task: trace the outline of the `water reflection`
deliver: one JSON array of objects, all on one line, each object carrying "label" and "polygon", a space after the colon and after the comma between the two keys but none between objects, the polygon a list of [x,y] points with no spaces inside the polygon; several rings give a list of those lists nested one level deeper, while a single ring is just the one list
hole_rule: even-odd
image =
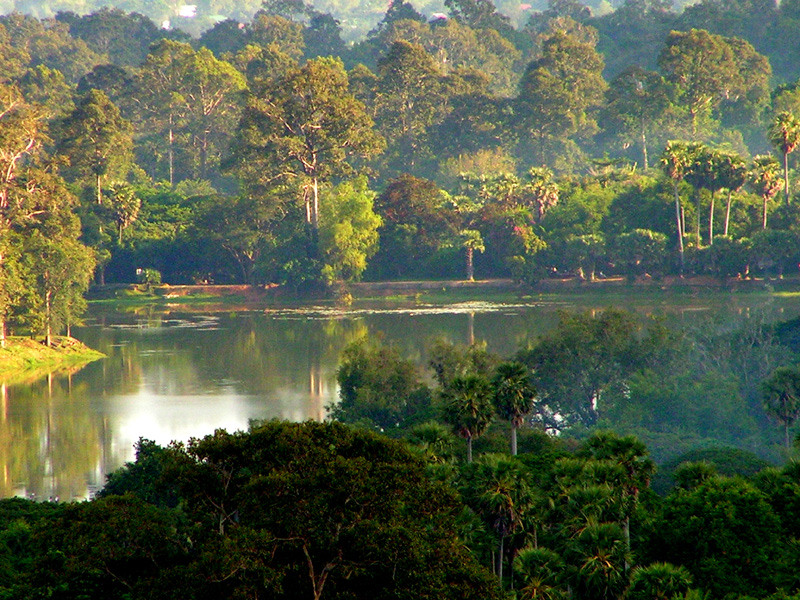
[{"label": "water reflection", "polygon": [[[58,497],[63,500],[88,497],[104,483],[106,474],[133,457],[133,444],[143,436],[162,444],[210,433],[216,428],[245,429],[251,419],[321,420],[325,415],[325,406],[336,400],[335,373],[341,351],[348,343],[366,336],[396,345],[401,353],[424,365],[426,349],[433,337],[456,343],[485,340],[491,350],[507,355],[528,344],[556,323],[559,303],[530,305],[461,305],[448,310],[419,308],[411,310],[290,310],[209,315],[160,314],[152,310],[133,315],[96,313],[75,336],[109,356],[75,373],[53,375],[29,384],[0,385],[0,496],[22,495],[45,499]],[[741,312],[751,305],[732,298],[671,309],[669,320],[683,320],[697,308]],[[642,312],[659,311],[659,307],[640,306]]]}]

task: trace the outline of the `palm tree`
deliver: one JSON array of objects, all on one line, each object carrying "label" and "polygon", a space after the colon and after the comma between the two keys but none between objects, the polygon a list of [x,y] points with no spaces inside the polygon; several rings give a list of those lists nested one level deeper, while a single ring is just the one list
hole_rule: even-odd
[{"label": "palm tree", "polygon": [[725,153],[720,155],[720,161],[718,165],[718,175],[722,187],[728,191],[723,235],[728,236],[732,195],[743,187],[747,180],[747,167],[745,161],[740,155]]},{"label": "palm tree", "polygon": [[608,463],[613,467],[612,474],[613,481],[607,481],[620,491],[620,501],[622,516],[622,526],[626,548],[630,552],[630,518],[636,509],[640,492],[649,486],[650,480],[655,472],[655,465],[649,457],[646,446],[634,436],[619,437],[612,432],[597,432],[590,437],[582,448],[581,453],[597,461]]},{"label": "palm tree", "polygon": [[630,555],[624,543],[622,529],[615,523],[590,523],[569,541],[565,555],[572,567],[572,582],[578,597],[588,600],[617,600],[625,588],[627,580],[625,566],[630,560]]},{"label": "palm tree", "polygon": [[680,182],[684,180],[694,162],[694,157],[698,145],[675,141],[668,142],[660,159],[661,170],[673,181],[675,203],[678,241],[682,275],[684,264],[684,257],[683,228],[681,216],[681,207],[678,189]]},{"label": "palm tree", "polygon": [[789,428],[800,415],[800,368],[794,367],[779,367],[763,382],[761,386],[763,406],[768,414],[784,425],[785,443],[787,451],[791,449],[789,433]]},{"label": "palm tree", "polygon": [[502,586],[506,538],[521,529],[525,515],[532,505],[532,497],[529,490],[525,474],[516,461],[501,455],[483,455],[479,461],[477,474],[478,506],[479,511],[498,536],[498,549],[496,560],[495,573],[498,577]]},{"label": "palm tree", "polygon": [[688,570],[681,566],[677,566],[667,563],[654,563],[647,566],[637,567],[632,571],[628,588],[625,594],[626,600],[671,600],[675,598],[682,598],[691,586],[692,578]]},{"label": "palm tree", "polygon": [[472,463],[472,443],[474,439],[481,436],[488,428],[493,418],[494,410],[491,400],[491,387],[486,378],[476,375],[456,376],[446,390],[442,392],[445,403],[444,412],[444,419],[452,426],[455,433],[467,440],[467,462]]},{"label": "palm tree", "polygon": [[517,594],[518,600],[566,600],[569,596],[568,590],[563,581],[565,566],[563,559],[554,551],[544,548],[532,548],[528,547],[520,551],[513,562],[513,569],[522,581],[522,587]]},{"label": "palm tree", "polygon": [[497,366],[492,382],[494,404],[498,414],[503,418],[509,421],[511,425],[511,455],[517,456],[517,428],[524,424],[525,418],[531,411],[536,397],[536,392],[529,379],[526,367],[520,363],[506,362]]},{"label": "palm tree", "polygon": [[476,250],[482,254],[485,250],[485,246],[480,231],[473,229],[464,229],[459,232],[461,246],[466,250],[466,272],[468,281],[474,281],[474,253]]},{"label": "palm tree", "polygon": [[428,462],[435,464],[444,464],[450,461],[453,455],[453,448],[457,441],[446,427],[446,426],[436,421],[428,421],[428,422],[417,424],[410,431],[408,437],[408,441],[415,446],[420,448]]},{"label": "palm tree", "polygon": [[778,162],[773,156],[767,155],[760,155],[754,157],[752,166],[748,175],[748,183],[755,193],[757,193],[762,199],[763,204],[762,217],[762,230],[766,230],[767,224],[768,203],[778,192],[780,188],[780,182],[778,174],[780,168]]},{"label": "palm tree", "polygon": [[788,165],[788,156],[797,146],[800,141],[800,121],[789,111],[782,111],[776,115],[769,130],[769,136],[770,140],[783,155],[784,189],[785,200],[787,205],[790,203]]}]

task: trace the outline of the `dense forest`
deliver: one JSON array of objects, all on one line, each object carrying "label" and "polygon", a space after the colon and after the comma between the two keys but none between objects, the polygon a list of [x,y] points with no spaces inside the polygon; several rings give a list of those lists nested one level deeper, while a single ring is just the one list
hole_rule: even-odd
[{"label": "dense forest", "polygon": [[21,499],[0,500],[0,598],[198,599],[202,598],[349,599],[355,598],[558,599],[795,598],[798,592],[798,503],[800,496],[796,463],[752,473],[737,454],[716,455],[715,462],[735,473],[722,476],[711,461],[685,462],[673,471],[669,487],[657,495],[649,485],[655,469],[644,445],[635,438],[600,432],[574,443],[527,430],[520,436],[518,454],[484,453],[470,462],[454,458],[451,434],[435,422],[413,428],[405,442],[335,423],[254,423],[248,432],[222,432],[165,448],[140,439],[136,460],[112,475],[98,498],[84,503],[33,502]]}]

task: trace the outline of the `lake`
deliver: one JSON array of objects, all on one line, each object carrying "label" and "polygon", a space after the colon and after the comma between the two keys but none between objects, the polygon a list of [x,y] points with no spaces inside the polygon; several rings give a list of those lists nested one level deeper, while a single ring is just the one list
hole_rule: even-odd
[{"label": "lake", "polygon": [[328,404],[337,401],[336,372],[341,351],[348,344],[363,337],[383,340],[423,366],[426,362],[426,349],[431,340],[439,337],[455,344],[483,340],[491,350],[508,356],[557,324],[559,310],[598,310],[611,306],[664,316],[667,322],[677,327],[716,315],[728,316],[767,312],[771,319],[789,319],[800,315],[800,297],[766,294],[685,294],[681,295],[649,294],[594,296],[543,296],[502,303],[468,302],[439,306],[411,303],[364,303],[343,309],[327,306],[306,306],[200,313],[147,310],[126,314],[92,306],[84,327],[74,330],[75,337],[108,356],[74,373],[56,373],[27,385],[0,385],[0,468],[3,474],[0,495],[67,500],[88,498],[103,485],[106,475],[134,457],[133,446],[141,436],[162,444],[210,434],[216,429],[246,429],[251,419],[322,420]]}]

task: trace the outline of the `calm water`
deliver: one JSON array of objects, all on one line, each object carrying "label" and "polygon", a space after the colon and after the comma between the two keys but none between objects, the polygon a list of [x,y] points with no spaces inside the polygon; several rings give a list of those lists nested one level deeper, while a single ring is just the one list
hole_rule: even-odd
[{"label": "calm water", "polygon": [[664,301],[616,299],[579,306],[572,302],[543,301],[501,305],[472,303],[438,307],[386,307],[340,311],[322,308],[287,309],[214,314],[90,314],[86,325],[73,335],[109,356],[73,374],[55,374],[27,385],[0,386],[0,467],[2,474],[0,496],[24,495],[39,498],[79,499],[88,497],[104,483],[107,474],[133,458],[133,445],[141,436],[164,444],[210,433],[216,428],[245,429],[251,419],[319,420],[325,417],[325,407],[337,399],[335,373],[342,348],[363,336],[395,344],[403,353],[424,365],[428,342],[438,337],[458,344],[483,339],[493,351],[509,355],[555,325],[559,309],[600,309],[610,304],[647,313],[664,314],[670,323],[694,322],[711,314],[737,315],[766,310],[774,318],[792,318],[800,314],[800,299],[769,299],[764,296],[723,296]]}]

